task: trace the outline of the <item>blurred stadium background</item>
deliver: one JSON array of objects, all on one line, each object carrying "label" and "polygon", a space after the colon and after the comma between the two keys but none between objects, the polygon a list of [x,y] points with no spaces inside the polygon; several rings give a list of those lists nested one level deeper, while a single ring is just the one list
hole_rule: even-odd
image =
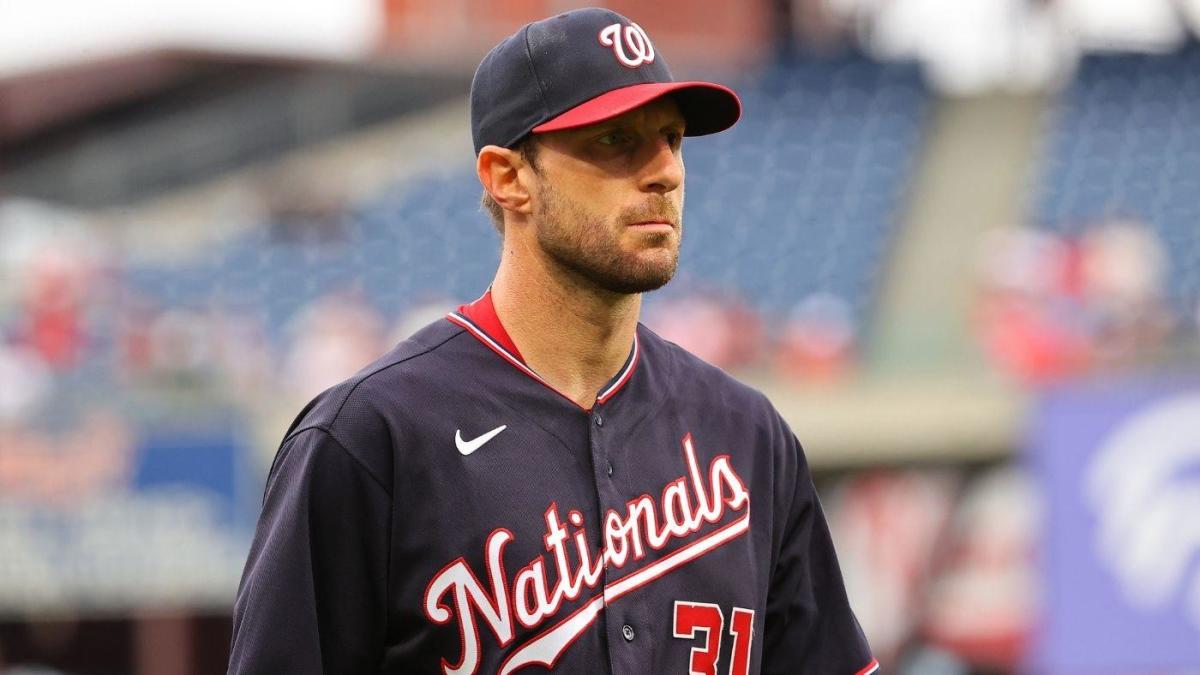
[{"label": "blurred stadium background", "polygon": [[[1200,673],[1200,42],[1200,0],[745,0],[725,3],[607,2],[645,27],[678,76],[703,75],[740,90],[746,115],[732,132],[687,142],[687,233],[679,278],[646,300],[646,324],[769,393],[806,445],[859,616],[887,673]],[[497,259],[497,239],[479,206],[464,100],[472,70],[488,47],[526,21],[579,5],[561,0],[335,0],[297,2],[0,1],[0,673],[194,675],[225,672],[232,603],[272,456],[290,419],[314,393],[347,376],[411,331],[484,290]]]}]

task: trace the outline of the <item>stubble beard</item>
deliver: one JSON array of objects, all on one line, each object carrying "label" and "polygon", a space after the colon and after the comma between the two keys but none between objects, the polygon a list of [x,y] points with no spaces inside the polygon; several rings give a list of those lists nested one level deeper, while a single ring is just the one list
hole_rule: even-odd
[{"label": "stubble beard", "polygon": [[[621,213],[617,222],[625,223],[652,220],[667,220],[678,224],[678,237],[674,245],[670,244],[671,234],[664,232],[645,233],[642,248],[636,252],[628,252],[621,249],[619,237],[602,219],[591,213],[579,203],[564,196],[550,184],[544,182],[538,186],[537,235],[539,245],[552,261],[562,268],[596,287],[616,294],[636,294],[659,289],[673,278],[678,265],[679,245],[682,235],[682,222],[677,209],[666,197],[656,195],[655,200],[641,208]],[[649,250],[658,248],[654,255],[646,255]]]}]

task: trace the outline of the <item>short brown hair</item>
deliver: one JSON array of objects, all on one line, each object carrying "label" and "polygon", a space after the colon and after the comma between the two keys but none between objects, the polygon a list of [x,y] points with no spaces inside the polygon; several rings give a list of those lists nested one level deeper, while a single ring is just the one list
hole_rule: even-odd
[{"label": "short brown hair", "polygon": [[[481,209],[488,213],[497,232],[503,237],[504,231],[504,209],[492,197],[485,188],[482,192],[480,201]],[[528,162],[535,172],[539,169],[537,162],[537,152],[538,144],[531,133],[519,141],[511,148],[518,152]]]}]

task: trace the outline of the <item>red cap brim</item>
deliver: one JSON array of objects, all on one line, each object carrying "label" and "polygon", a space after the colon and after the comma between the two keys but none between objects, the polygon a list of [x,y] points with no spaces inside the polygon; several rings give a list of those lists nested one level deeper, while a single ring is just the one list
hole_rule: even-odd
[{"label": "red cap brim", "polygon": [[533,128],[533,134],[582,127],[613,118],[665,95],[673,94],[686,120],[685,136],[695,136],[715,133],[730,128],[741,116],[741,103],[735,92],[721,85],[699,81],[636,84],[616,89],[597,96]]}]

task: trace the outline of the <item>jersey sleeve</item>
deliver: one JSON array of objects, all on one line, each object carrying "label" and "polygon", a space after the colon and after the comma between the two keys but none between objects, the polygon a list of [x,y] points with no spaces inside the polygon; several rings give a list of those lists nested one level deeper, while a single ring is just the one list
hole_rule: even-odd
[{"label": "jersey sleeve", "polygon": [[829,529],[800,444],[784,423],[785,462],[781,480],[795,480],[791,491],[790,508],[781,517],[786,523],[768,594],[762,674],[817,673],[835,675],[865,675],[878,673],[878,667],[848,600]]},{"label": "jersey sleeve", "polygon": [[269,475],[262,511],[235,602],[229,675],[375,673],[381,660],[386,631],[387,568],[391,510],[388,490],[345,448],[322,429],[310,428],[291,435],[282,445]]}]

